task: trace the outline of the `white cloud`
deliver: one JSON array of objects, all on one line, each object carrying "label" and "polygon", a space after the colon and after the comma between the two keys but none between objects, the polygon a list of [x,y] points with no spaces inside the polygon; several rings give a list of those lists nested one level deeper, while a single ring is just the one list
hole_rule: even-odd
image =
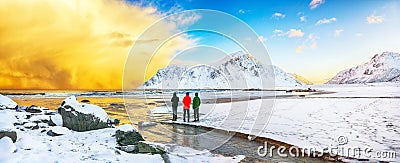
[{"label": "white cloud", "polygon": [[244,9],[239,9],[238,13],[243,14],[246,12]]},{"label": "white cloud", "polygon": [[323,18],[325,19],[321,19],[316,22],[316,25],[329,24],[338,20],[334,17],[333,17],[329,19]]},{"label": "white cloud", "polygon": [[326,1],[323,0],[312,0],[309,5],[310,7],[310,9],[314,9],[320,6],[321,5]]},{"label": "white cloud", "polygon": [[268,39],[263,36],[259,36],[257,41],[259,42],[263,42],[267,40]]},{"label": "white cloud", "polygon": [[343,31],[344,33],[344,30],[342,29],[338,29],[336,30],[335,31],[335,35],[334,33],[335,37],[336,37],[340,36]]},{"label": "white cloud", "polygon": [[305,33],[300,30],[302,29],[290,29],[287,33],[287,34],[289,38],[294,37],[303,37],[304,34]]},{"label": "white cloud", "polygon": [[305,50],[308,49],[316,49],[317,47],[317,41],[319,38],[320,37],[313,35],[315,34],[309,34],[308,36],[301,45],[296,48],[296,52],[299,53],[300,53]]},{"label": "white cloud", "polygon": [[285,36],[285,34],[282,30],[278,29],[275,29],[274,31],[273,29],[273,33],[272,37],[280,37]]},{"label": "white cloud", "polygon": [[367,19],[367,23],[370,24],[379,24],[383,22],[384,21],[384,17],[382,16],[376,16],[373,14],[369,16],[365,19]]},{"label": "white cloud", "polygon": [[301,16],[300,19],[301,22],[305,22],[306,20],[306,16]]},{"label": "white cloud", "polygon": [[285,18],[286,15],[285,15],[281,13],[277,12],[273,14],[272,17],[278,19],[283,18],[281,19]]},{"label": "white cloud", "polygon": [[174,22],[178,25],[190,25],[192,24],[201,18],[202,17],[198,14],[194,13],[185,13],[187,14],[182,14],[174,15],[168,18],[168,20]]},{"label": "white cloud", "polygon": [[275,33],[271,36],[274,37],[281,37],[286,36],[290,38],[295,37],[303,37],[304,35],[304,31],[303,33],[301,29],[290,29],[289,31],[285,32],[281,30],[277,29],[276,29],[272,32]]},{"label": "white cloud", "polygon": [[364,35],[361,33],[356,33],[355,36],[358,37],[362,37]]}]

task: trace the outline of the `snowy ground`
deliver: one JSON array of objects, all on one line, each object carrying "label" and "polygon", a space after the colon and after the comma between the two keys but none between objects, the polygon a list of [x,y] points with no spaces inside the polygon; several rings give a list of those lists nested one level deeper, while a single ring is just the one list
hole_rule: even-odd
[{"label": "snowy ground", "polygon": [[[47,110],[42,113],[30,113],[23,111],[19,111],[8,109],[0,109],[0,131],[16,131],[17,135],[17,139],[15,143],[8,137],[4,137],[0,139],[0,163],[17,162],[30,162],[34,163],[38,162],[43,163],[64,162],[68,163],[73,162],[153,162],[155,163],[164,162],[164,159],[158,154],[154,155],[150,154],[133,154],[127,153],[116,148],[117,144],[115,136],[117,128],[110,128],[81,132],[72,131],[67,128],[60,126],[50,126],[42,121],[52,119],[58,125],[62,124],[61,116],[51,110]],[[244,158],[244,156],[225,157],[217,154],[213,154],[208,151],[197,151],[188,147],[181,147],[173,144],[169,145],[162,145],[168,147],[174,147],[167,151],[167,156],[172,163],[177,162],[238,162]],[[50,136],[46,133],[50,130],[62,136]],[[189,151],[202,154],[196,155],[180,155]],[[51,112],[56,115],[46,115],[43,113],[49,113]],[[1,100],[2,103],[11,102],[8,100]]]},{"label": "snowy ground", "polygon": [[[376,152],[400,152],[400,113],[399,109],[400,103],[400,89],[399,84],[390,85],[384,84],[376,84],[374,85],[325,85],[313,86],[318,89],[337,92],[331,94],[313,95],[302,98],[298,98],[276,99],[273,113],[269,123],[259,136],[270,138],[284,142],[304,148],[309,147],[324,148],[329,146],[346,148],[353,147],[358,147],[363,150],[366,148],[373,149],[371,156],[361,155],[360,158],[368,158],[372,160],[400,161],[400,157],[394,158],[380,158]],[[235,106],[241,106],[247,108],[244,119],[236,120],[244,123],[240,126],[233,126],[225,125],[224,121],[231,110],[232,103],[208,104],[202,104],[200,111],[202,115],[198,123],[190,122],[190,124],[210,127],[246,133],[251,133],[254,122],[257,116],[259,104],[262,100],[254,100],[250,102],[244,101],[240,102],[236,102]],[[168,111],[165,106],[156,108],[152,111],[157,113]],[[341,136],[347,138],[346,144],[342,144],[337,140]]]}]

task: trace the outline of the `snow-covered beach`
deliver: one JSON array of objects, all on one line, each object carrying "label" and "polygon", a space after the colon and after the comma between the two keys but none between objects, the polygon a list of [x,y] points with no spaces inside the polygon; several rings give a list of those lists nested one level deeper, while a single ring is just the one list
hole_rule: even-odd
[{"label": "snow-covered beach", "polygon": [[[377,156],[375,152],[398,152],[400,148],[399,142],[400,128],[399,124],[400,118],[398,107],[400,103],[400,84],[392,83],[378,83],[376,84],[331,85],[319,85],[313,86],[313,88],[336,93],[322,94],[311,94],[304,97],[279,98],[275,99],[274,109],[270,120],[265,129],[257,136],[269,138],[280,141],[303,148],[308,147],[324,148],[329,146],[340,147],[358,147],[362,149],[368,148],[373,150],[371,158],[361,154],[360,158],[372,161],[399,161],[399,157],[393,158],[383,158],[383,156]],[[250,134],[257,115],[261,100],[252,100],[252,102],[243,101],[235,102],[237,106],[248,108],[245,118],[238,120],[243,122],[241,126],[224,126],[224,122],[232,108],[230,103],[206,104],[202,104],[200,122],[183,123],[178,120],[178,123],[203,126],[232,131]],[[163,112],[168,112],[169,106],[161,106],[150,111],[156,115]],[[345,145],[338,141],[339,136],[347,139]]]},{"label": "snow-covered beach", "polygon": [[[397,123],[400,119],[398,112],[400,87],[398,83],[378,83],[376,84],[332,85],[315,85],[310,87],[319,91],[314,93],[302,92],[291,92],[279,91],[275,100],[273,112],[270,121],[263,132],[257,136],[273,139],[284,143],[301,147],[324,147],[330,145],[342,147],[350,146],[363,148],[369,147],[376,151],[398,151],[400,147],[399,140],[399,127]],[[9,109],[0,110],[4,122],[14,122],[1,125],[3,130],[16,131],[17,137],[15,144],[6,137],[0,140],[3,146],[8,148],[2,148],[1,162],[24,162],[31,160],[38,162],[45,157],[44,162],[78,162],[82,161],[93,162],[126,162],[135,161],[162,162],[164,158],[158,154],[133,154],[122,151],[117,148],[118,144],[114,135],[119,128],[109,128],[80,132],[67,129],[60,124],[59,114],[55,110],[70,93],[52,93],[58,96],[56,98],[48,94],[40,95],[10,95],[9,97],[19,103],[26,105],[30,103],[41,104],[53,108],[49,109],[42,107],[32,107],[43,111],[39,113],[30,113],[23,110],[30,107],[23,107],[19,110]],[[171,162],[196,162],[200,160],[207,162],[238,162],[246,156],[223,156],[207,150],[193,148],[194,142],[179,138],[179,133],[186,132],[184,127],[170,130],[169,125],[149,123],[149,121],[169,123],[170,113],[171,108],[162,102],[169,100],[168,92],[127,93],[124,100],[119,93],[100,93],[96,94],[86,93],[75,94],[80,100],[85,99],[91,103],[103,107],[110,117],[119,118],[123,124],[132,121],[144,138],[170,150],[167,154],[168,158]],[[250,92],[234,91],[201,92],[200,96],[206,101],[201,107],[200,122],[183,123],[179,118],[177,123],[181,124],[234,131],[246,134],[251,133],[253,123],[257,115],[257,106],[261,99],[255,99],[250,101],[240,100],[245,95],[257,96],[262,93],[255,91]],[[245,118],[237,121],[243,121],[242,125],[237,128],[228,128],[222,125],[231,108],[231,101],[236,106],[241,106],[248,108]],[[376,158],[368,158],[369,161],[399,161],[397,157],[392,159]],[[337,140],[339,136],[344,136],[349,140],[346,144],[340,145]],[[230,97],[240,98],[216,103],[215,98],[225,99]],[[240,147],[235,147],[230,144],[229,150],[237,150],[236,154],[240,154]],[[45,122],[51,118],[58,125],[50,126]],[[276,158],[272,160],[291,162],[296,160],[281,158]],[[61,135],[58,136],[50,136],[46,133],[51,130]],[[17,105],[8,100],[7,106],[12,108]],[[126,112],[125,108],[134,108]],[[144,124],[152,124],[147,126],[139,127]],[[249,150],[256,155],[256,150]],[[298,89],[289,87],[281,89]],[[169,132],[160,131],[166,128]],[[182,117],[178,108],[179,113],[178,118]],[[244,139],[239,142],[249,142]],[[101,112],[100,117],[105,115]]]},{"label": "snow-covered beach", "polygon": [[[182,147],[175,145],[167,145],[174,148],[168,153],[162,155],[143,152],[134,154],[121,150],[116,139],[116,132],[121,131],[128,132],[126,128],[132,128],[132,130],[137,131],[132,125],[128,124],[120,127],[112,126],[100,129],[92,129],[82,132],[75,131],[66,127],[61,116],[57,111],[42,107],[34,106],[29,107],[23,106],[19,106],[11,99],[5,96],[0,96],[0,134],[2,137],[0,139],[0,162],[162,162],[166,161],[175,162],[195,162],[199,161],[206,162],[238,162],[245,157],[241,156],[226,157],[206,151],[197,151],[188,147]],[[93,115],[93,120],[98,119],[105,122],[108,117],[102,108],[95,105],[80,103],[76,100],[74,96],[70,96],[63,101],[59,99],[61,104],[60,107],[65,106],[65,109],[72,109],[72,114],[83,115]],[[186,152],[188,151],[202,154],[182,156],[173,153],[178,153]],[[165,145],[157,143],[145,142],[155,146],[167,147]]]}]

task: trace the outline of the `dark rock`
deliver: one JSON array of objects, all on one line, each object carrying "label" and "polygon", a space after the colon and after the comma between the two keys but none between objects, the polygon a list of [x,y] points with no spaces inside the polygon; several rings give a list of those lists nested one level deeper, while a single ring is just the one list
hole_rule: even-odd
[{"label": "dark rock", "polygon": [[86,131],[94,130],[98,129],[107,128],[109,127],[109,123],[108,125],[107,122],[104,122],[97,117],[91,114],[85,114],[71,110],[72,111],[66,111],[64,108],[66,107],[60,107],[59,110],[58,110],[62,117],[63,122],[63,126],[75,131],[81,132]]},{"label": "dark rock", "polygon": [[36,109],[37,106],[33,105],[25,109],[26,112],[33,113],[40,113],[43,112],[39,109]]},{"label": "dark rock", "polygon": [[130,131],[126,132],[119,130],[117,130],[115,135],[116,137],[117,143],[122,146],[131,145],[137,145],[140,141],[144,141],[143,137],[142,136],[139,132],[135,131]]},{"label": "dark rock", "polygon": [[54,111],[50,112],[45,112],[44,116],[45,115],[56,115],[58,113],[56,112],[52,112]]},{"label": "dark rock", "polygon": [[6,136],[10,138],[11,138],[11,140],[15,143],[17,139],[17,133],[14,131],[0,131],[0,139]]},{"label": "dark rock", "polygon": [[119,108],[123,108],[126,106],[124,104],[112,103],[108,106],[111,107]]},{"label": "dark rock", "polygon": [[113,125],[119,124],[120,122],[120,120],[118,119],[110,118],[107,123]]},{"label": "dark rock", "polygon": [[60,136],[63,134],[58,134],[54,132],[51,130],[50,129],[47,133],[47,135],[52,136]]},{"label": "dark rock", "polygon": [[50,119],[47,124],[50,126],[57,126],[53,121],[50,116]]},{"label": "dark rock", "polygon": [[[75,96],[70,96],[64,100],[58,109],[58,113],[62,116],[63,126],[68,128],[68,129],[80,132],[106,128],[111,127],[111,125],[107,123],[109,118],[105,119],[101,119],[97,116],[92,114],[86,114],[78,111],[85,108],[83,107],[91,107],[97,109],[99,109],[99,112],[104,112],[102,113],[106,114],[104,110],[101,108],[97,106],[89,104],[78,103],[76,100]],[[73,108],[75,107],[81,107],[79,108]]]},{"label": "dark rock", "polygon": [[91,100],[83,99],[85,100],[81,100],[80,102],[87,103],[91,102],[89,101]]},{"label": "dark rock", "polygon": [[32,127],[32,130],[36,130],[40,128],[39,127],[37,124],[36,126]]}]

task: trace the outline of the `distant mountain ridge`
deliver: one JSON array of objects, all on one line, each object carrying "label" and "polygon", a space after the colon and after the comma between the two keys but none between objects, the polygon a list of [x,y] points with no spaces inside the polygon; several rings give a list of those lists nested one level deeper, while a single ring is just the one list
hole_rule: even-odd
[{"label": "distant mountain ridge", "polygon": [[295,77],[295,79],[299,81],[308,85],[313,85],[313,83],[302,76],[298,75],[294,73],[288,73],[291,75]]},{"label": "distant mountain ridge", "polygon": [[337,75],[327,82],[329,84],[346,84],[365,83],[388,82],[400,82],[400,54],[392,52],[383,52],[382,54],[378,54],[374,55],[370,61],[364,64],[341,71]]},{"label": "distant mountain ridge", "polygon": [[237,52],[227,56],[210,66],[208,65],[191,66],[175,65],[171,65],[165,68],[159,69],[155,75],[139,87],[139,89],[147,88],[148,89],[177,89],[175,88],[184,89],[228,89],[232,88],[236,89],[257,88],[265,88],[261,81],[268,82],[275,80],[275,86],[282,87],[304,86],[306,84],[299,81],[293,76],[287,73],[275,66],[261,64],[256,59],[249,55],[242,52]]}]

